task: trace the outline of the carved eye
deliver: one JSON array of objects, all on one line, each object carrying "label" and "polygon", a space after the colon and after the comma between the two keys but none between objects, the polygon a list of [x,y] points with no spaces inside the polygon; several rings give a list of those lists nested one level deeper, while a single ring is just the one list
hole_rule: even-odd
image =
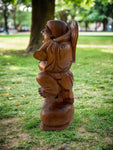
[{"label": "carved eye", "polygon": [[46,33],[46,29],[44,29],[40,32],[42,33]]}]

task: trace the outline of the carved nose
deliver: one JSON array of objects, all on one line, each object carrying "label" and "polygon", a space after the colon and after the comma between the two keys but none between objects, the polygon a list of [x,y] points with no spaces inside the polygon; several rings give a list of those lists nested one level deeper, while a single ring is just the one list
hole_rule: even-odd
[{"label": "carved nose", "polygon": [[45,29],[41,31],[42,34],[45,33]]}]

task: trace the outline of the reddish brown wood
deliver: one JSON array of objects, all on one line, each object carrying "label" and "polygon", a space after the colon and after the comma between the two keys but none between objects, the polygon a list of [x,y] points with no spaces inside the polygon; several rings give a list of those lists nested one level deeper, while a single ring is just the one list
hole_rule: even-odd
[{"label": "reddish brown wood", "polygon": [[37,75],[36,79],[39,84],[40,84],[41,88],[39,88],[39,94],[45,98],[45,100],[42,107],[41,114],[41,123],[40,127],[41,129],[46,131],[51,130],[60,130],[64,129],[68,126],[73,122],[74,114],[74,105],[73,107],[74,98],[72,90],[73,82],[73,75],[71,71],[70,72],[70,68],[72,64],[75,60],[76,47],[78,36],[78,26],[76,21],[73,21],[70,26],[69,28],[66,23],[62,21],[52,20],[51,20],[47,22],[47,23],[44,30],[41,31],[42,35],[43,35],[44,39],[43,43],[39,50],[36,51],[33,56],[37,59],[40,60],[39,65],[41,72]]}]

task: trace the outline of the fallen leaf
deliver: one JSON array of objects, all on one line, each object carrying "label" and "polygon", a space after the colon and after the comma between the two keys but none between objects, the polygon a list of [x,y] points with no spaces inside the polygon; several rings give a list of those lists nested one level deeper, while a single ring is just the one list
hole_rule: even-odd
[{"label": "fallen leaf", "polygon": [[1,95],[5,95],[8,96],[10,94],[8,93],[5,93]]},{"label": "fallen leaf", "polygon": [[21,97],[25,97],[25,95],[21,95]]},{"label": "fallen leaf", "polygon": [[101,71],[96,71],[97,74],[101,73],[99,72]]},{"label": "fallen leaf", "polygon": [[10,100],[12,100],[12,98],[7,98]]},{"label": "fallen leaf", "polygon": [[16,106],[19,106],[19,104],[16,104]]}]

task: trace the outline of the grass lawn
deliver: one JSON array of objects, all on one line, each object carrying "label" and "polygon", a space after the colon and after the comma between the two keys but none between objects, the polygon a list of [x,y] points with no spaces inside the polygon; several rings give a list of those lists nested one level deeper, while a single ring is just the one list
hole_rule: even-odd
[{"label": "grass lawn", "polygon": [[37,73],[39,73],[38,65],[38,61],[33,58],[32,55],[27,55],[24,51],[28,43],[29,39],[29,35],[12,35],[8,36],[0,36],[0,121],[0,149],[4,150],[66,150],[113,150],[113,82],[113,36],[79,36],[77,51],[76,62],[77,63],[73,64],[71,69],[74,75],[74,83],[73,90],[75,98],[74,107],[75,105],[75,114],[74,121],[71,126],[64,130],[60,131],[49,131],[45,132],[40,130],[40,114],[42,103],[44,99],[39,95],[38,90],[39,86],[35,80]]}]

